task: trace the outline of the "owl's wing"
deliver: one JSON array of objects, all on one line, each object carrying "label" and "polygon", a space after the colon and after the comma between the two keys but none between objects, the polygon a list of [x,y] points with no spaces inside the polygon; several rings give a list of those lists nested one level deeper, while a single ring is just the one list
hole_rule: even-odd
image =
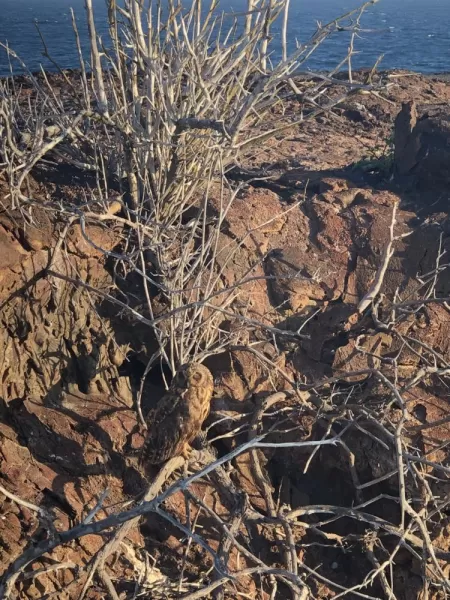
[{"label": "owl's wing", "polygon": [[150,462],[159,463],[169,459],[172,455],[178,445],[185,437],[189,427],[188,420],[188,413],[184,398],[187,390],[172,390],[162,398],[157,408],[150,412],[147,418],[148,428],[148,436],[143,449],[142,460],[148,459]]}]

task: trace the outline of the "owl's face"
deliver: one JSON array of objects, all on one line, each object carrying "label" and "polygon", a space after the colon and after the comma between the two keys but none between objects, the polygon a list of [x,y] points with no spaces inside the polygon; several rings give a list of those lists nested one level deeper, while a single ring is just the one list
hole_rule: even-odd
[{"label": "owl's face", "polygon": [[182,368],[179,374],[179,382],[189,387],[194,387],[209,388],[214,386],[214,383],[212,375],[208,368],[198,363],[192,363]]},{"label": "owl's face", "polygon": [[211,373],[208,368],[200,364],[196,363],[189,364],[187,371],[187,379],[190,386],[197,387],[209,387],[214,385],[213,378]]}]

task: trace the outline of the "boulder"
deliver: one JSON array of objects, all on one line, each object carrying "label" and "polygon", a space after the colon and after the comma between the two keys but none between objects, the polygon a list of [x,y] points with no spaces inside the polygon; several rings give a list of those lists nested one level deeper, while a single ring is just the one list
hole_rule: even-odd
[{"label": "boulder", "polygon": [[394,161],[396,174],[400,177],[411,177],[414,185],[420,189],[441,188],[450,182],[450,112],[447,104],[443,105],[429,105],[418,107],[412,101],[404,104],[395,121],[394,139],[395,145]]}]

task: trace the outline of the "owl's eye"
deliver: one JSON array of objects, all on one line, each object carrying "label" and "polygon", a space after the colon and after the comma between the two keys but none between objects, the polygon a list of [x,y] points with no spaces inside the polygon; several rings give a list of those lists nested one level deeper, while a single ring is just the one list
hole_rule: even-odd
[{"label": "owl's eye", "polygon": [[202,374],[197,372],[192,375],[192,379],[198,383],[199,382],[202,380]]}]

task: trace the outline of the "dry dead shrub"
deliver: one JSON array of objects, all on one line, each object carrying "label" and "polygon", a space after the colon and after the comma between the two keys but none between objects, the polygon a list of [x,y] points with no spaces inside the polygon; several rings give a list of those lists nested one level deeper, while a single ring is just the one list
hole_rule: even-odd
[{"label": "dry dead shrub", "polygon": [[[14,598],[17,581],[32,562],[82,536],[112,529],[114,533],[86,570],[85,593],[97,571],[113,599],[118,597],[105,564],[131,526],[144,514],[155,513],[184,534],[188,550],[192,544],[204,551],[213,569],[211,576],[169,582],[160,594],[189,598],[233,596],[238,580],[250,577],[271,597],[311,598],[322,585],[337,597],[376,598],[366,590],[377,584],[385,598],[396,598],[396,556],[402,553],[421,563],[423,598],[435,592],[447,596],[450,589],[444,563],[450,559],[448,549],[439,545],[444,529],[439,527],[449,503],[447,454],[438,451],[433,461],[417,446],[407,404],[407,395],[431,376],[446,381],[450,368],[440,352],[428,347],[415,374],[402,378],[395,360],[376,356],[380,367],[355,374],[381,386],[370,400],[362,383],[344,384],[356,377],[353,372],[305,386],[249,344],[255,329],[276,340],[290,334],[254,320],[238,302],[240,288],[253,277],[253,267],[231,287],[224,287],[221,275],[244,239],[237,240],[225,258],[218,256],[226,214],[239,191],[227,181],[226,170],[245,150],[296,123],[276,122],[272,108],[292,96],[302,101],[298,124],[332,107],[363,86],[354,82],[351,71],[352,37],[349,55],[332,71],[308,82],[294,78],[297,71],[328,36],[343,30],[358,31],[361,13],[376,0],[318,29],[310,41],[274,64],[270,63],[270,33],[274,20],[281,17],[286,28],[288,4],[284,1],[250,2],[246,15],[227,18],[217,12],[215,2],[206,8],[198,0],[187,10],[173,1],[167,7],[128,0],[122,6],[109,2],[110,45],[103,45],[96,34],[91,0],[86,0],[91,46],[90,73],[81,58],[80,89],[67,82],[70,93],[63,98],[55,93],[47,76],[29,76],[34,93],[28,103],[21,102],[13,79],[0,86],[0,152],[3,171],[9,185],[11,206],[25,211],[35,201],[26,184],[36,165],[49,158],[94,174],[96,184],[82,206],[66,203],[46,206],[71,224],[78,221],[81,235],[91,246],[88,223],[120,224],[125,234],[119,249],[104,252],[116,262],[116,272],[123,280],[131,273],[140,277],[144,307],[131,307],[130,299],[110,296],[109,300],[150,328],[159,345],[147,366],[162,358],[175,371],[184,361],[201,359],[240,343],[260,359],[266,371],[275,370],[289,385],[289,391],[263,397],[249,422],[244,415],[222,417],[233,423],[223,438],[247,434],[247,439],[219,458],[208,455],[208,464],[191,475],[181,475],[161,493],[161,488],[180,463],[177,459],[164,467],[142,503],[98,520],[102,497],[83,522],[27,549],[7,570],[0,590],[3,598]],[[278,503],[259,451],[278,453],[288,465],[293,456],[305,473],[329,449],[350,483],[354,504],[291,504],[292,498]],[[417,311],[437,300],[430,294],[401,302],[391,299],[391,313],[385,318],[377,311],[380,287],[395,246],[395,207],[391,227],[392,234],[373,285],[360,304],[360,313],[369,311],[377,328],[393,332],[406,311]],[[309,548],[321,545],[341,557],[353,546],[363,553],[365,569],[350,588],[343,585],[308,557]],[[247,451],[264,511],[251,506],[223,467]],[[216,485],[228,501],[229,519],[224,519],[191,490],[199,480]],[[165,502],[181,492],[187,505],[208,515],[208,524],[197,530],[188,516],[184,522],[165,509]],[[157,594],[155,582],[148,575],[148,555],[126,547],[127,556],[139,572],[135,595]],[[332,100],[326,95],[343,63],[349,64],[348,79],[337,81],[347,92]],[[380,517],[372,507],[381,501],[393,503],[397,509],[392,519]],[[58,273],[53,257],[46,275],[65,279],[96,292],[87,282]],[[31,510],[47,525],[51,517],[44,510],[9,493],[9,497]],[[278,551],[273,565],[259,557],[262,541]],[[229,559],[233,552],[243,557],[247,567],[231,569]],[[111,181],[124,192],[118,205],[111,204]],[[387,480],[390,492],[362,496]],[[54,256],[65,242],[67,227],[62,232]],[[220,542],[214,549],[208,541],[219,532]],[[212,215],[210,196],[221,209]],[[429,428],[447,423],[445,416]],[[269,128],[260,127],[271,115]],[[46,570],[24,576],[38,577]],[[361,483],[362,472],[371,476]],[[73,568],[65,563],[56,568]]]}]

